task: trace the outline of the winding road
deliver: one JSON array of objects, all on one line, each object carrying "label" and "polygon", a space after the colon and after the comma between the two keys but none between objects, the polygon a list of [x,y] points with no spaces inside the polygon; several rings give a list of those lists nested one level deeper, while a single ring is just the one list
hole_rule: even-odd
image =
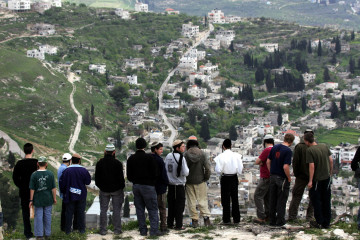
[{"label": "winding road", "polygon": [[[178,133],[174,126],[170,123],[168,118],[167,118],[166,114],[162,108],[163,98],[163,93],[166,88],[168,83],[170,79],[174,74],[177,69],[177,67],[170,72],[165,80],[161,86],[159,90],[159,96],[158,94],[159,102],[159,107],[158,114],[162,116],[162,118],[164,121],[164,123],[171,132],[171,134],[167,141],[169,147],[170,146],[171,146],[175,139]],[[201,32],[199,39],[183,54],[185,55],[190,52],[193,48],[195,48],[202,42],[208,38],[210,34],[214,29],[213,25],[211,23],[209,26],[209,30],[205,32]]]},{"label": "winding road", "polygon": [[12,139],[4,132],[0,130],[0,138],[2,138],[7,142],[9,147],[9,151],[11,151],[13,153],[19,154],[21,157],[22,158],[26,157],[23,151],[19,146],[17,142],[16,142]]}]

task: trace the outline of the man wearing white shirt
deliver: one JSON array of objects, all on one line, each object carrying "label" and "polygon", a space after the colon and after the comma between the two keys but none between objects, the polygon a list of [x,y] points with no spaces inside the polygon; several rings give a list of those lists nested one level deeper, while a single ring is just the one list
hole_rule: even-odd
[{"label": "man wearing white shirt", "polygon": [[234,224],[238,224],[240,221],[240,215],[238,197],[238,179],[237,174],[241,174],[243,168],[242,159],[242,155],[238,154],[231,151],[231,139],[225,139],[222,146],[223,152],[214,159],[216,163],[215,170],[217,173],[221,175],[220,183],[221,185],[221,202],[223,209],[223,224],[231,224],[230,215],[230,198],[232,203],[232,215]]}]

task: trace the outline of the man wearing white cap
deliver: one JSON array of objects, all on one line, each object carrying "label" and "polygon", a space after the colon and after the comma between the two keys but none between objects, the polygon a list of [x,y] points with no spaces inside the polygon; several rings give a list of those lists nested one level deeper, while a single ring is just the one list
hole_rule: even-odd
[{"label": "man wearing white cap", "polygon": [[112,144],[107,144],[104,153],[104,157],[97,162],[95,170],[95,182],[96,186],[100,189],[99,200],[100,198],[100,235],[106,235],[107,231],[107,211],[109,206],[110,198],[112,199],[113,213],[113,218],[114,234],[117,235],[122,233],[121,226],[121,211],[122,205],[124,201],[124,191],[125,183],[123,171],[123,166],[121,162],[115,158],[115,146]]},{"label": "man wearing white cap", "polygon": [[[62,163],[58,170],[57,174],[58,178],[58,182],[59,184],[60,178],[63,172],[70,164],[71,158],[72,158],[71,154],[67,153],[64,153],[62,157]],[[66,208],[66,204],[62,201],[61,219],[61,231],[65,232],[65,223],[66,219],[65,216]],[[63,199],[63,195],[60,191],[60,198]],[[75,220],[73,221],[76,222]],[[75,217],[73,218],[75,219]]]},{"label": "man wearing white cap", "polygon": [[260,178],[259,182],[255,191],[254,197],[255,205],[257,209],[257,216],[258,218],[253,221],[259,223],[264,223],[269,216],[269,197],[270,177],[270,173],[266,163],[270,151],[274,145],[274,139],[272,135],[269,134],[264,137],[263,141],[264,149],[258,158],[256,159],[255,164],[260,166]]}]

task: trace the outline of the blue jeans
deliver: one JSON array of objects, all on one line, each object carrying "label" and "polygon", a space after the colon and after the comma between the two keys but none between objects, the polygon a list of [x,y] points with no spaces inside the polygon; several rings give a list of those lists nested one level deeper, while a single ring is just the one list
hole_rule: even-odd
[{"label": "blue jeans", "polygon": [[45,232],[45,236],[50,236],[51,234],[51,219],[52,205],[44,207],[35,207],[34,228],[34,233],[36,237],[43,237]]},{"label": "blue jeans", "polygon": [[100,190],[99,198],[100,200],[100,233],[106,233],[107,231],[107,213],[109,205],[110,199],[111,197],[112,201],[113,211],[113,216],[112,221],[113,219],[114,233],[119,235],[122,231],[121,230],[121,213],[122,205],[124,201],[124,194],[123,189],[122,189],[112,192],[104,192]]},{"label": "blue jeans", "polygon": [[86,203],[86,199],[81,199],[83,200],[71,201],[68,203],[66,203],[66,219],[65,230],[66,234],[70,234],[71,230],[71,225],[72,227],[74,213],[76,212],[77,216],[77,226],[80,233],[85,233],[85,213]]},{"label": "blue jeans", "polygon": [[145,215],[145,206],[149,214],[150,226],[150,235],[155,235],[158,233],[159,223],[157,196],[154,186],[143,185],[137,184],[133,185],[134,202],[136,209],[136,213],[139,225],[139,229],[140,233],[144,235],[147,234],[147,229]]}]

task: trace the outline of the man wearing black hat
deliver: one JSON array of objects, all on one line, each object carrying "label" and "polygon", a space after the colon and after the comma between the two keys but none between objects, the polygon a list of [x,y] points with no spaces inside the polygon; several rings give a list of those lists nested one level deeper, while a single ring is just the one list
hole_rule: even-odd
[{"label": "man wearing black hat", "polygon": [[158,164],[154,158],[149,154],[145,154],[145,149],[147,145],[146,141],[142,138],[138,138],[135,143],[137,149],[136,153],[130,156],[127,161],[127,177],[129,181],[133,183],[134,202],[136,209],[136,214],[138,219],[140,235],[146,236],[148,230],[146,225],[145,212],[145,206],[149,214],[150,226],[150,236],[159,236],[163,234],[158,230],[159,225],[159,221],[157,201],[157,194],[155,189],[155,185],[157,181],[159,173],[159,169]]}]

